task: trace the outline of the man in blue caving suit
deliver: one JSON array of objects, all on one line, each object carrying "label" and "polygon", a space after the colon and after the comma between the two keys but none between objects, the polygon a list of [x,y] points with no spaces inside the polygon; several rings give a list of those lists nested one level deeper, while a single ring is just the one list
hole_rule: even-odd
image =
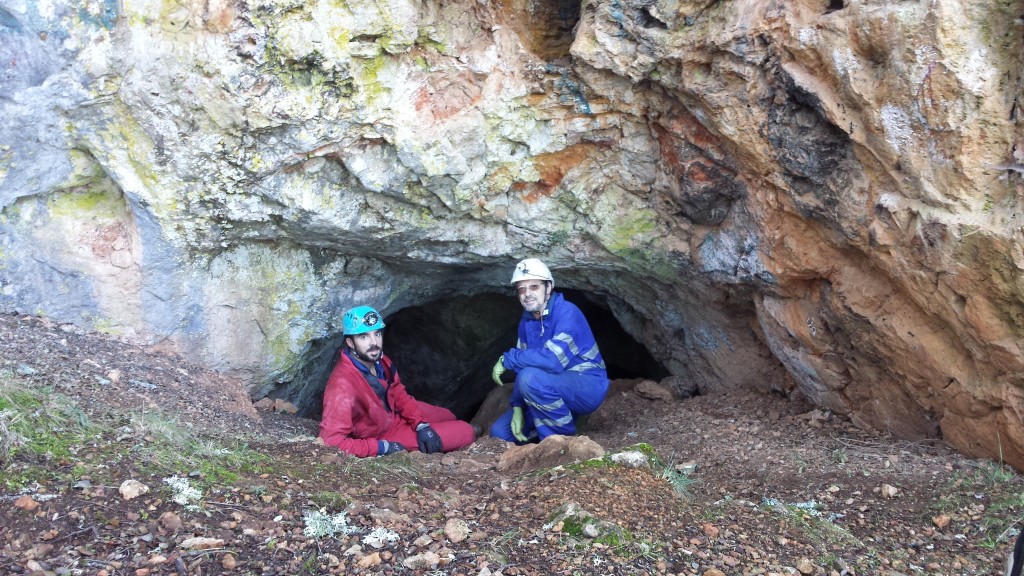
[{"label": "man in blue caving suit", "polygon": [[511,409],[496,420],[490,430],[491,436],[520,444],[538,441],[552,435],[571,435],[576,433],[576,417],[593,413],[605,399],[609,384],[604,362],[586,318],[577,306],[565,300],[562,294],[553,292],[554,280],[547,266],[538,259],[530,258],[518,263],[511,279],[524,312],[519,324],[517,346],[506,351],[494,366],[492,376],[497,385],[502,385],[501,376],[506,370],[516,371],[516,377],[510,401]]}]

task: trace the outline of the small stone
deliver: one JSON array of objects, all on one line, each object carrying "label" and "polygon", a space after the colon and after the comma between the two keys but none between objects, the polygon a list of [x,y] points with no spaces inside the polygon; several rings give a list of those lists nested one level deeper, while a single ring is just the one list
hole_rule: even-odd
[{"label": "small stone", "polygon": [[638,385],[634,389],[637,394],[643,398],[651,400],[658,400],[666,402],[670,402],[674,399],[671,390],[659,384],[649,380],[645,380]]},{"label": "small stone", "polygon": [[29,376],[37,374],[39,371],[26,364],[20,364],[16,369],[16,373],[21,376]]},{"label": "small stone", "polygon": [[173,512],[168,511],[161,514],[158,521],[161,527],[168,532],[174,533],[181,529],[183,525],[182,521],[178,515]]},{"label": "small stone", "polygon": [[275,412],[280,413],[285,413],[293,415],[297,413],[298,409],[291,403],[279,398],[274,401],[273,408]]},{"label": "small stone", "polygon": [[35,510],[40,504],[29,495],[24,495],[15,500],[14,504],[16,508],[22,509],[30,512]]},{"label": "small stone", "polygon": [[177,546],[182,549],[191,549],[200,550],[223,547],[224,543],[224,540],[215,538],[197,537],[186,539]]},{"label": "small stone", "polygon": [[638,468],[647,467],[649,463],[649,459],[642,452],[636,451],[627,451],[623,452],[617,453],[611,455],[610,460],[627,468]]},{"label": "small stone", "polygon": [[444,528],[445,535],[452,543],[458,543],[466,540],[469,534],[469,528],[465,521],[460,519],[452,518],[447,521]]},{"label": "small stone", "polygon": [[933,524],[937,527],[941,529],[946,528],[949,524],[951,520],[949,516],[943,514],[933,517],[932,520]]},{"label": "small stone", "polygon": [[440,557],[434,552],[427,551],[422,554],[417,555],[406,558],[403,562],[403,565],[407,568],[413,570],[428,570],[436,568],[440,561]]},{"label": "small stone", "polygon": [[379,566],[382,562],[380,554],[377,552],[372,552],[374,553],[364,556],[357,561],[357,565],[362,568],[366,568],[370,567]]},{"label": "small stone", "polygon": [[348,556],[352,556],[356,555],[361,552],[362,548],[359,544],[354,544],[343,552],[343,555]]},{"label": "small stone", "polygon": [[709,523],[705,523],[702,527],[703,532],[710,538],[717,538],[720,532],[718,528],[713,525]]},{"label": "small stone", "polygon": [[689,460],[676,465],[675,468],[676,472],[683,475],[689,475],[694,473],[697,467],[697,464],[695,460]]},{"label": "small stone", "polygon": [[808,575],[814,573],[815,569],[814,565],[809,559],[805,558],[800,558],[796,564],[796,569],[802,574]]},{"label": "small stone", "polygon": [[881,487],[881,495],[886,498],[891,498],[895,497],[899,490],[895,487],[888,484],[883,484]]},{"label": "small stone", "polygon": [[146,485],[134,479],[125,480],[120,486],[119,491],[122,497],[126,500],[130,500],[149,492],[150,488]]},{"label": "small stone", "polygon": [[230,553],[224,555],[221,559],[221,564],[224,569],[229,571],[235,569],[237,566],[237,561],[234,555]]}]

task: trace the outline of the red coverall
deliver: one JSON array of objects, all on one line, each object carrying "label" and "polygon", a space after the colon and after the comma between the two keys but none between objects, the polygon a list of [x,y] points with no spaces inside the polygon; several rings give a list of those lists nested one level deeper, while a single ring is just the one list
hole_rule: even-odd
[{"label": "red coverall", "polygon": [[423,421],[429,423],[441,439],[444,453],[470,445],[476,438],[470,423],[457,420],[450,410],[418,401],[408,394],[390,360],[385,354],[381,359],[385,374],[391,374],[391,383],[384,378],[378,378],[378,382],[385,388],[389,411],[365,379],[372,377],[355,366],[352,359],[343,349],[338,362],[332,372],[325,389],[320,434],[325,443],[358,457],[369,457],[378,455],[378,439],[401,443],[408,450],[418,450],[415,426]]}]

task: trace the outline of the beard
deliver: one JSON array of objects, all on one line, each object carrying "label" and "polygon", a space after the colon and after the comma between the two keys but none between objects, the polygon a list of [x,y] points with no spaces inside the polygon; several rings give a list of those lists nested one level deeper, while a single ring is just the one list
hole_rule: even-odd
[{"label": "beard", "polygon": [[528,297],[520,299],[520,303],[525,311],[532,314],[538,314],[542,313],[545,307],[547,299],[546,300],[546,295],[531,295]]},{"label": "beard", "polygon": [[380,360],[382,356],[382,348],[375,346],[373,346],[364,351],[359,350],[358,348],[354,348],[353,351],[360,360],[372,364]]},{"label": "beard", "polygon": [[536,299],[521,302],[522,305],[525,311],[531,313],[535,314],[541,312],[544,304],[542,300]]}]

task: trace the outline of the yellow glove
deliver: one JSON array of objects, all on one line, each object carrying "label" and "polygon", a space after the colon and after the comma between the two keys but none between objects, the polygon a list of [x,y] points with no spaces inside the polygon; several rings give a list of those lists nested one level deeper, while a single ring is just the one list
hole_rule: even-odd
[{"label": "yellow glove", "polygon": [[503,364],[503,354],[497,362],[492,370],[492,378],[498,386],[503,386],[503,382],[501,380],[501,376],[506,370]]},{"label": "yellow glove", "polygon": [[524,417],[523,408],[519,407],[512,407],[511,431],[514,437],[521,442],[527,442],[527,437],[522,433],[522,429],[524,421]]}]

